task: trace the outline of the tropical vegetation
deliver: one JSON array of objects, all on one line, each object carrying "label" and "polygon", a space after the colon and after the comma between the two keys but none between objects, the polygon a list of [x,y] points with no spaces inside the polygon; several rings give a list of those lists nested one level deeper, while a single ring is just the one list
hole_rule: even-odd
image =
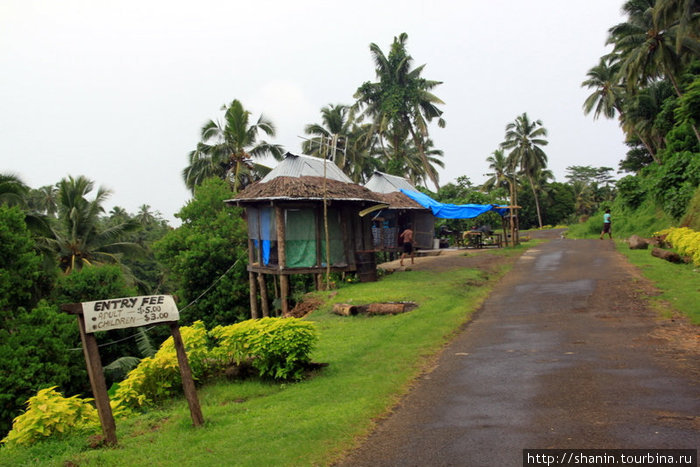
[{"label": "tropical vegetation", "polygon": [[189,164],[183,171],[183,178],[187,187],[194,192],[194,188],[208,178],[215,176],[229,182],[234,193],[264,175],[269,169],[253,161],[258,158],[270,155],[279,161],[283,155],[281,146],[258,139],[260,133],[275,137],[275,128],[273,123],[261,114],[256,123],[250,124],[251,112],[245,109],[239,100],[234,99],[231,103],[222,107],[224,114],[223,121],[210,120],[201,127],[201,140],[189,155]]},{"label": "tropical vegetation", "polygon": [[[405,32],[395,37],[387,53],[374,43],[369,45],[377,79],[360,84],[351,104],[330,104],[321,108],[320,123],[307,124],[304,152],[333,160],[355,183],[364,183],[375,170],[405,177],[441,202],[516,205],[521,229],[568,223],[581,236],[599,235],[601,210],[612,207],[615,236],[663,232],[676,249],[695,259],[700,228],[700,67],[698,39],[700,8],[695,0],[627,0],[622,6],[627,19],[609,29],[611,52],[600,58],[581,83],[592,92],[583,103],[583,113],[617,119],[629,150],[617,168],[627,176],[615,181],[612,167],[567,166],[565,181],[555,182],[546,152],[548,132],[543,122],[524,111],[505,124],[504,137],[485,158],[488,180],[476,187],[465,175],[440,186],[437,171],[444,153],[430,139],[431,125],[445,127],[441,100],[433,93],[442,82],[424,78],[425,65],[414,67]],[[267,172],[260,157],[281,158],[283,149],[259,138],[275,136],[274,124],[262,115],[255,121],[237,98],[223,107],[223,120],[209,120],[200,130],[200,140],[188,157],[182,178],[194,196],[176,216],[182,224],[174,229],[146,203],[134,215],[118,206],[106,213],[104,207],[110,193],[83,176],[69,176],[52,185],[31,189],[15,174],[0,174],[0,358],[0,438],[34,395],[26,419],[37,425],[50,422],[32,409],[43,398],[61,410],[77,412],[76,426],[93,416],[66,401],[89,391],[75,320],[59,310],[61,304],[141,294],[168,293],[176,295],[183,323],[213,330],[202,341],[222,340],[230,362],[244,358],[239,338],[258,325],[240,323],[250,318],[247,261],[247,233],[242,211],[223,202]],[[423,357],[433,351],[464,321],[464,308],[476,306],[486,289],[464,289],[462,284],[475,282],[470,270],[426,277],[420,273],[389,277],[379,283],[342,288],[331,302],[350,298],[417,300],[423,311],[418,315],[346,322],[327,313],[329,305],[314,314],[320,341],[314,357],[332,366],[319,377],[292,385],[271,384],[264,376],[301,378],[300,367],[283,368],[273,346],[262,337],[247,344],[269,352],[270,360],[259,359],[258,378],[237,386],[224,380],[203,389],[205,403],[212,417],[212,432],[231,434],[234,423],[236,439],[252,447],[248,459],[255,459],[260,438],[267,442],[293,419],[283,436],[272,440],[285,451],[270,450],[270,463],[278,463],[283,455],[305,456],[302,446],[314,440],[312,458],[322,463],[347,446],[347,434],[367,431],[369,419],[382,413],[417,372]],[[149,360],[166,337],[165,330],[156,327],[96,334],[103,360],[122,370],[106,376],[114,394],[123,382],[122,396],[135,386],[124,382],[131,370],[145,379]],[[139,451],[133,438],[160,430],[173,434],[171,440],[160,441],[175,461],[183,437],[197,436],[184,430],[183,408],[159,408],[173,392],[154,393],[150,414],[135,417],[126,430],[135,436],[125,441],[125,451]],[[61,457],[68,463],[117,463],[120,452],[83,452],[83,443],[74,439],[61,447],[18,454],[20,459]],[[477,222],[497,226],[501,218],[491,212],[479,219],[440,221],[437,227],[458,232]],[[666,268],[675,267],[690,283],[696,279],[688,266],[653,266],[655,282],[675,276]],[[674,305],[692,308],[695,298],[668,284],[669,293],[679,297]],[[307,291],[308,280],[293,277],[295,300]],[[366,355],[379,352],[381,362],[368,373]],[[262,431],[250,430],[246,424],[264,420]],[[357,389],[370,386],[373,392],[357,399]],[[280,409],[289,417],[283,422],[274,413]],[[461,300],[442,301],[436,296],[456,296]],[[213,460],[227,451],[219,446]],[[134,401],[142,394],[128,393]]]}]

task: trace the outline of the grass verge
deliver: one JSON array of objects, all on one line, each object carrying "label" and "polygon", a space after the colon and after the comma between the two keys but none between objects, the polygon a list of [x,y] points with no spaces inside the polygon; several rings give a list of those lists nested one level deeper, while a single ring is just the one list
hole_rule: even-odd
[{"label": "grass verge", "polygon": [[[506,261],[498,272],[485,275],[479,270],[462,268],[444,272],[410,271],[390,275],[377,282],[342,287],[334,297],[324,296],[326,303],[308,318],[317,323],[321,340],[313,355],[314,361],[329,365],[302,382],[284,384],[252,380],[241,382],[223,381],[201,387],[198,392],[206,424],[198,429],[192,428],[186,402],[179,400],[129,420],[117,420],[119,444],[116,448],[90,448],[84,434],[44,442],[28,448],[0,448],[0,465],[144,465],[256,465],[328,465],[371,430],[374,420],[386,414],[436,353],[470,317],[502,275],[513,263]],[[379,301],[414,301],[420,307],[402,315],[340,317],[330,313],[333,304],[341,302],[364,304]],[[517,249],[504,249],[496,253],[511,255],[513,260],[528,246]]]},{"label": "grass verge", "polygon": [[659,296],[649,297],[650,303],[664,315],[670,317],[674,312],[678,312],[688,317],[691,323],[700,326],[700,306],[698,306],[698,294],[700,290],[700,269],[690,264],[674,264],[652,256],[649,250],[631,250],[624,241],[616,241],[617,249],[628,258],[630,262],[640,269],[643,275],[654,283],[661,292]]}]

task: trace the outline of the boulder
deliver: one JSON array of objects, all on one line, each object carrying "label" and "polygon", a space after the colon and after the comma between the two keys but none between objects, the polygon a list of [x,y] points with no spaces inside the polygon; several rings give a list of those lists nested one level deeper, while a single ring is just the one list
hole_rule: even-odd
[{"label": "boulder", "polygon": [[636,250],[637,249],[648,249],[649,242],[645,239],[636,235],[632,235],[627,241],[630,249]]}]

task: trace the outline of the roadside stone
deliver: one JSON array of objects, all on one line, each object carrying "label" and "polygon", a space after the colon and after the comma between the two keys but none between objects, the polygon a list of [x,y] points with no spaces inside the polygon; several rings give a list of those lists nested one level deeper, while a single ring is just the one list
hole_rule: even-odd
[{"label": "roadside stone", "polygon": [[648,249],[649,244],[647,240],[637,235],[632,235],[628,240],[629,248],[634,250],[641,249]]}]

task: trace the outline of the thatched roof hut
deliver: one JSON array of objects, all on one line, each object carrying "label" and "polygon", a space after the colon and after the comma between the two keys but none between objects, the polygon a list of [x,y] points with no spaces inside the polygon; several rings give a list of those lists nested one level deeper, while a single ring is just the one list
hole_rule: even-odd
[{"label": "thatched roof hut", "polygon": [[382,202],[380,196],[366,188],[353,183],[334,163],[310,156],[287,153],[283,161],[260,181],[247,187],[226,203],[245,207],[249,234],[249,270],[251,283],[251,307],[255,313],[254,296],[256,296],[254,274],[258,274],[264,315],[267,299],[263,295],[265,282],[263,275],[279,276],[283,311],[287,312],[288,278],[289,274],[314,274],[318,277],[329,268],[335,272],[362,271],[365,266],[364,256],[357,253],[372,250],[371,224],[369,219],[358,215],[362,210]]}]

